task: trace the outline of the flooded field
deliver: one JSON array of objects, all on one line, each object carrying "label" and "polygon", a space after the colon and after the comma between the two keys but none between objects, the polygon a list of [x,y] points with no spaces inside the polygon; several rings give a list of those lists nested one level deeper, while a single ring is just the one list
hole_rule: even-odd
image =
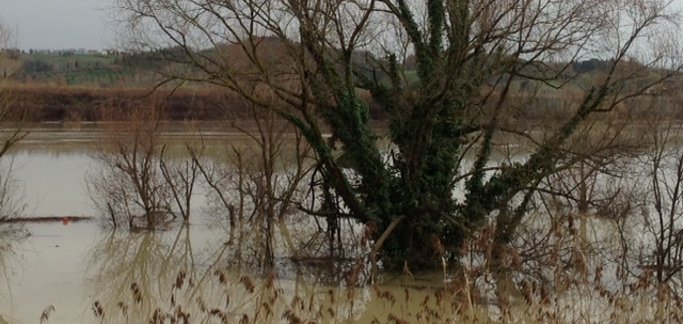
[{"label": "flooded field", "polygon": [[[354,272],[354,263],[348,260],[331,262],[324,259],[290,259],[277,243],[273,268],[258,267],[262,257],[253,238],[231,236],[227,222],[215,215],[206,201],[207,188],[201,187],[193,195],[193,217],[189,225],[176,224],[166,230],[133,232],[124,229],[112,230],[101,220],[101,214],[88,191],[88,176],[97,170],[95,149],[103,131],[96,125],[65,127],[59,124],[47,124],[31,129],[29,136],[6,157],[4,167],[12,178],[12,191],[16,193],[20,218],[56,218],[58,221],[30,222],[7,225],[0,246],[0,323],[93,323],[98,322],[117,323],[146,321],[159,309],[167,318],[189,316],[191,322],[235,322],[247,319],[251,322],[290,322],[296,318],[343,322],[358,319],[369,322],[376,317],[384,318],[393,312],[394,294],[406,297],[407,292],[400,284],[402,276],[385,276],[385,289],[352,285],[346,290],[348,275]],[[442,288],[443,274],[423,277],[412,294],[421,300]],[[201,133],[202,140],[239,143],[244,140],[239,134],[216,131]],[[199,135],[179,130],[165,135],[165,140],[183,142]],[[401,306],[402,312],[416,312],[417,303]],[[66,217],[94,217],[90,220],[71,222]],[[305,227],[292,226],[290,236]],[[245,241],[235,245],[235,239]]]},{"label": "flooded field", "polygon": [[[153,231],[133,227],[113,229],[89,183],[102,165],[97,146],[105,134],[101,126],[92,124],[77,125],[46,124],[30,129],[31,134],[4,159],[2,178],[16,198],[17,217],[53,217],[58,221],[3,224],[0,240],[0,323],[238,323],[366,323],[403,322],[438,323],[501,320],[501,302],[511,303],[516,321],[591,322],[623,320],[622,314],[638,313],[639,319],[668,318],[668,306],[663,306],[648,285],[633,286],[650,273],[642,265],[644,251],[621,251],[625,235],[644,242],[640,246],[652,246],[639,228],[650,228],[640,218],[632,222],[580,215],[551,218],[539,211],[520,232],[504,262],[519,272],[511,279],[512,287],[501,288],[506,281],[481,270],[488,265],[477,265],[481,255],[476,242],[467,245],[469,270],[464,272],[437,265],[432,273],[412,274],[408,268],[399,274],[379,273],[372,281],[362,227],[349,221],[337,224],[345,234],[328,243],[324,220],[281,209],[277,198],[246,202],[237,197],[218,197],[205,180],[188,194],[192,203],[188,225],[178,221]],[[245,145],[249,141],[237,132],[227,132],[216,123],[199,134],[179,126],[162,134],[162,142],[181,147],[184,142],[201,140],[210,155],[204,158],[209,162],[226,151],[222,145]],[[245,186],[244,193],[259,190],[227,171],[219,176]],[[626,276],[627,257],[638,261]],[[283,161],[281,167],[296,175],[297,168]],[[596,187],[613,185],[615,181],[603,178]],[[175,155],[173,161],[186,161],[190,155]],[[70,221],[73,216],[93,217],[84,221]],[[273,216],[267,222],[259,218],[260,212]],[[279,181],[272,182],[281,190],[290,190]],[[680,302],[678,298],[666,299],[672,306]],[[236,169],[253,176],[247,167]],[[234,217],[234,208],[246,217]],[[249,209],[249,202],[262,207]],[[235,188],[224,186],[226,193]],[[291,194],[305,194],[292,189]]]},{"label": "flooded field", "polygon": [[[94,256],[107,245],[105,239],[116,234],[109,229],[105,229],[99,219],[95,218],[89,221],[26,223],[22,225],[12,225],[8,230],[16,233],[0,241],[0,323],[4,320],[10,323],[36,323],[44,309],[54,306],[54,313],[49,317],[50,323],[89,323],[94,321],[91,307],[95,297],[104,290],[98,283],[106,279],[98,271],[95,260],[102,260],[108,256]],[[10,170],[13,191],[17,198],[20,217],[95,217],[100,214],[89,195],[86,183],[88,174],[94,170],[93,149],[101,135],[101,130],[95,125],[63,128],[61,124],[47,124],[30,130],[29,136],[9,155],[4,158],[3,170]],[[192,247],[197,254],[214,246],[223,247],[225,232],[209,224],[209,218],[198,218],[197,223],[191,225],[191,231],[196,232]],[[177,230],[153,234],[162,237],[177,235]],[[126,242],[129,237],[133,245],[135,238],[124,234]],[[195,197],[201,202],[201,192]],[[154,272],[145,276],[158,276]],[[205,137],[215,136],[213,132]]]}]

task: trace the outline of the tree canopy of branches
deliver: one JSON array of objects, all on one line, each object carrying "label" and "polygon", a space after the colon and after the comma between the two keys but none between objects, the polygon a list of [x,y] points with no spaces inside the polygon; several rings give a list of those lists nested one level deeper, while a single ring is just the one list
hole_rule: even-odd
[{"label": "tree canopy of branches", "polygon": [[[257,106],[275,112],[298,128],[315,151],[328,192],[343,202],[336,212],[369,225],[388,265],[396,268],[407,262],[412,269],[430,267],[438,255],[457,259],[463,241],[494,219],[500,242],[509,241],[528,208],[529,200],[540,180],[578,159],[566,146],[575,131],[591,114],[610,111],[639,95],[651,95],[658,85],[678,72],[675,19],[667,1],[653,0],[314,0],[117,0],[117,8],[124,10],[130,39],[148,49],[173,48],[175,69],[164,71],[169,79],[215,84],[240,94]],[[533,137],[529,131],[504,127],[508,111],[530,109],[540,100],[570,112],[566,117],[533,139],[529,154],[505,164],[494,157],[497,136]],[[367,92],[386,115],[391,148],[387,154],[376,145],[381,131],[369,126],[368,102],[362,98]],[[582,84],[572,68],[574,63],[595,58],[607,63],[599,76]],[[343,168],[337,160],[340,151],[352,168]],[[520,82],[534,85],[530,90],[520,91]]]}]

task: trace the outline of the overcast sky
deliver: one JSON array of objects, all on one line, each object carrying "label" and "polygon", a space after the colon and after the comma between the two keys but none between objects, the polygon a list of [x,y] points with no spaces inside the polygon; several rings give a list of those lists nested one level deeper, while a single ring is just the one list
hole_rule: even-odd
[{"label": "overcast sky", "polygon": [[[66,49],[70,48],[101,49],[116,47],[116,32],[112,11],[105,10],[114,0],[0,0],[0,21],[14,29],[17,33],[17,47],[24,49]],[[683,0],[673,0],[678,6]]]},{"label": "overcast sky", "polygon": [[115,47],[115,32],[110,21],[111,12],[104,10],[111,2],[111,0],[0,0],[0,22],[16,30],[18,47],[24,49],[64,49],[69,48],[102,49]]}]

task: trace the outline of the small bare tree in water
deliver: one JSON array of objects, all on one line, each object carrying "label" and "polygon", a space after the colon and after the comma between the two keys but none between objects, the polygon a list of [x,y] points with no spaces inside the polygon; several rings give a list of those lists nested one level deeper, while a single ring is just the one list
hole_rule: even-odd
[{"label": "small bare tree in water", "polygon": [[[644,200],[639,219],[630,227],[637,229],[632,231],[626,243],[631,245],[631,251],[637,264],[637,269],[631,270],[641,277],[652,275],[657,283],[671,284],[680,288],[683,284],[683,278],[681,274],[683,270],[683,149],[680,144],[683,139],[683,127],[679,121],[669,121],[664,123],[656,122],[650,123],[650,141],[651,145],[641,159],[643,175],[641,182],[645,188],[643,196]],[[671,105],[670,102],[654,99],[652,107]],[[642,232],[637,231],[642,228]]]},{"label": "small bare tree in water", "polygon": [[185,224],[189,224],[191,212],[193,196],[195,192],[195,186],[201,175],[198,159],[189,159],[183,155],[192,152],[192,154],[201,156],[203,150],[202,146],[198,147],[194,147],[190,144],[186,144],[184,149],[179,156],[170,156],[168,145],[164,145],[161,150],[159,157],[159,168],[170,193],[171,198],[175,204],[176,213],[179,214]]},{"label": "small bare tree in water", "polygon": [[[243,251],[253,249],[256,263],[261,266],[272,266],[278,244],[294,255],[299,254],[300,247],[291,235],[290,230],[300,230],[302,226],[293,217],[299,212],[307,192],[307,183],[314,165],[310,147],[304,142],[300,133],[271,112],[251,108],[246,115],[232,121],[232,126],[240,133],[242,138],[230,143],[220,157],[206,157],[202,162],[193,151],[192,156],[195,163],[200,169],[215,204],[213,211],[226,216],[230,226],[230,242],[237,245],[236,259],[249,259],[242,255]],[[253,242],[247,245],[245,241]]]},{"label": "small bare tree in water", "polygon": [[158,160],[161,148],[160,139],[161,126],[160,109],[156,107],[133,107],[129,111],[109,112],[108,121],[104,142],[95,157],[100,163],[101,167],[90,182],[90,191],[96,196],[92,198],[108,216],[113,226],[127,225],[130,230],[145,228],[151,229],[168,221],[170,216],[169,193],[158,167]]},{"label": "small bare tree in water", "polygon": [[112,107],[102,118],[106,122],[104,138],[95,156],[99,163],[98,168],[89,177],[88,185],[92,200],[103,213],[113,227],[124,226],[131,230],[163,228],[172,220],[179,217],[186,224],[190,222],[192,199],[200,174],[200,169],[195,160],[188,160],[183,155],[190,151],[200,155],[202,150],[201,146],[193,148],[189,142],[178,153],[173,145],[162,142],[162,133],[168,123],[165,119],[162,104],[155,105],[130,107]]}]

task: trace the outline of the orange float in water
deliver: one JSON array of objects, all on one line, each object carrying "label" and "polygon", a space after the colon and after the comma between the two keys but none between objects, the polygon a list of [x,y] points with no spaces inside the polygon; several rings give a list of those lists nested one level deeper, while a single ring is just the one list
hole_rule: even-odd
[{"label": "orange float in water", "polygon": [[69,221],[69,218],[67,217],[63,217],[62,220],[63,225],[68,225]]}]

